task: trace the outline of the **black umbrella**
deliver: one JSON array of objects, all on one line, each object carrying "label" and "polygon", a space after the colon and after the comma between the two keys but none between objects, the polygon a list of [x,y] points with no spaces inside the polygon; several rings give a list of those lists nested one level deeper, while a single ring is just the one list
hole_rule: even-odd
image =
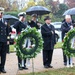
[{"label": "black umbrella", "polygon": [[12,15],[3,15],[3,18],[9,22],[10,24],[11,25],[15,23],[17,20],[18,22],[18,18]]},{"label": "black umbrella", "polygon": [[26,14],[29,15],[35,14],[40,15],[49,14],[50,13],[50,9],[49,11],[46,7],[40,6],[34,6],[30,7],[30,8],[26,10]]},{"label": "black umbrella", "polygon": [[63,16],[66,15],[75,15],[75,8],[70,8],[72,9],[68,9],[68,10],[64,12]]},{"label": "black umbrella", "polygon": [[18,18],[12,15],[3,15],[3,18],[6,19],[17,19],[18,21]]}]

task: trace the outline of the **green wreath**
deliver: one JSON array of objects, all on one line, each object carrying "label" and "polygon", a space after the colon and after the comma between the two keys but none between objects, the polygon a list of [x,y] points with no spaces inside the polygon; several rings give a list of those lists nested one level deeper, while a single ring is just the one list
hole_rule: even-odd
[{"label": "green wreath", "polygon": [[64,51],[65,55],[70,56],[68,57],[72,56],[75,56],[75,48],[71,47],[73,42],[74,41],[72,41],[74,37],[75,39],[75,28],[71,30],[66,34],[66,35],[64,39],[63,46],[62,44],[62,48]]},{"label": "green wreath", "polygon": [[[16,45],[15,43],[16,52],[17,56],[18,56],[23,59],[26,58],[33,58],[34,57],[42,50],[43,46],[43,41],[41,35],[36,29],[37,28],[33,28],[27,27],[26,29],[22,31],[20,35],[19,35],[17,39],[15,39]],[[28,43],[25,43],[26,41],[27,40],[30,39],[31,45],[29,48],[26,46],[25,47],[23,46]]]}]

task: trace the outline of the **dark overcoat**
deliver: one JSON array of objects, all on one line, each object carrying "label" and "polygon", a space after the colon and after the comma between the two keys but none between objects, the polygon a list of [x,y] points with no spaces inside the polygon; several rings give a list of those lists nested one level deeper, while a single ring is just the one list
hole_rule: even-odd
[{"label": "dark overcoat", "polygon": [[[43,44],[43,49],[46,50],[53,50],[54,48],[54,44],[56,44],[55,35],[55,29],[53,25],[50,25],[50,29],[47,25],[48,24],[43,24],[45,25],[41,26],[41,32],[44,43]],[[52,33],[53,30],[53,35]]]},{"label": "dark overcoat", "polygon": [[61,26],[62,36],[62,41],[64,39],[65,35],[71,28],[66,22],[63,22]]}]

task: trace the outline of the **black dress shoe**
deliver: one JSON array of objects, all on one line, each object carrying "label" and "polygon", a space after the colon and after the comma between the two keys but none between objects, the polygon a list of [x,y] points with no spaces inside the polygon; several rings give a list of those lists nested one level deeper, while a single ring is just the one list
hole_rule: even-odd
[{"label": "black dress shoe", "polygon": [[67,64],[65,61],[64,63],[65,67]]},{"label": "black dress shoe", "polygon": [[44,65],[44,68],[50,68],[46,65]]},{"label": "black dress shoe", "polygon": [[26,67],[22,67],[22,69],[28,70],[28,68]]},{"label": "black dress shoe", "polygon": [[53,68],[53,66],[49,65],[48,66],[49,68]]},{"label": "black dress shoe", "polygon": [[19,70],[23,70],[23,68],[21,67],[19,67]]},{"label": "black dress shoe", "polygon": [[2,69],[1,71],[2,73],[6,73],[5,69]]}]

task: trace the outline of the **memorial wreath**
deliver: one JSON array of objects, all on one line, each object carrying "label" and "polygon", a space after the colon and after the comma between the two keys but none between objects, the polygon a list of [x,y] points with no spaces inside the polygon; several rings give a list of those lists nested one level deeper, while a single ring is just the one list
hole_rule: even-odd
[{"label": "memorial wreath", "polygon": [[[68,57],[73,56],[75,56],[75,32],[75,28],[71,30],[70,30],[66,35],[64,39],[63,45],[62,48],[64,51],[65,55],[70,56]],[[72,42],[73,44],[74,46],[72,46]]]},{"label": "memorial wreath", "polygon": [[[17,56],[18,56],[23,59],[28,58],[33,58],[34,57],[42,50],[43,46],[43,41],[40,33],[38,32],[36,28],[32,28],[28,27],[26,29],[21,32],[21,33],[15,40],[16,43],[15,44],[16,52]],[[28,44],[25,42],[27,39],[30,39],[31,45],[30,44],[29,49],[27,46],[23,46],[26,44],[24,43]]]}]

